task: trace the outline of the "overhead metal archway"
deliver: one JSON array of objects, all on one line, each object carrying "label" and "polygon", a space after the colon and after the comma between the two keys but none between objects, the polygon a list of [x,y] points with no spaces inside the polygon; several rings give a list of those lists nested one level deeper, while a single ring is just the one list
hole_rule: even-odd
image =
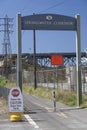
[{"label": "overhead metal archway", "polygon": [[20,88],[22,91],[22,72],[21,55],[21,48],[22,50],[21,41],[21,30],[34,30],[34,48],[35,46],[35,30],[63,30],[76,31],[76,63],[77,79],[77,105],[79,106],[82,102],[82,91],[81,74],[81,51],[80,34],[80,15],[76,15],[75,19],[74,17],[73,17],[61,15],[55,14],[39,14],[35,15],[37,14],[27,16],[23,16],[23,18],[19,12],[17,15],[17,43],[18,47],[17,62],[17,84]]}]

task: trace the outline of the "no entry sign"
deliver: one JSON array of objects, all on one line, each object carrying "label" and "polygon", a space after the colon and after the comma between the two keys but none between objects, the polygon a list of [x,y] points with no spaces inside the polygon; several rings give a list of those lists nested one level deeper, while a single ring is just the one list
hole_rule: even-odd
[{"label": "no entry sign", "polygon": [[13,89],[11,94],[12,94],[13,97],[18,97],[20,95],[20,91],[17,89]]}]

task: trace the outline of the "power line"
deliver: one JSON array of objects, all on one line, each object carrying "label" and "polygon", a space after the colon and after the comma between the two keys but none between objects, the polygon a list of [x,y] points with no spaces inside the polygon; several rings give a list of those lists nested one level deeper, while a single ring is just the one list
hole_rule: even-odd
[{"label": "power line", "polygon": [[[39,12],[40,13],[44,12],[51,9],[61,5],[65,3],[66,2],[68,1],[66,0],[62,0],[64,1],[58,2],[55,4]],[[26,10],[28,6],[30,5],[30,2],[29,5],[27,3],[27,5],[24,6],[21,10],[21,12],[25,10],[25,8]],[[31,3],[31,0],[29,0],[30,1]]]},{"label": "power line", "polygon": [[[24,6],[21,10],[21,12],[25,10],[26,9],[28,9],[26,8],[30,6],[28,4]],[[31,0],[28,1],[31,2]],[[30,4],[30,3],[29,2],[29,4]]]},{"label": "power line", "polygon": [[51,9],[61,5],[65,3],[67,1],[65,0],[62,1],[57,3],[52,6],[48,7],[48,8],[41,11],[39,12],[41,13]]}]

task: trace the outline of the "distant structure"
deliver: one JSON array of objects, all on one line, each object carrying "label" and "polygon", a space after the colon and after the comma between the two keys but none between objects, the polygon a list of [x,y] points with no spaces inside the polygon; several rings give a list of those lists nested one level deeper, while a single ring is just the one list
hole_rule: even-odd
[{"label": "distant structure", "polygon": [[10,24],[13,22],[13,18],[9,18],[6,14],[5,18],[0,18],[0,20],[2,23],[1,22],[0,26],[3,26],[4,29],[0,30],[0,32],[4,32],[4,39],[2,45],[3,45],[2,49],[3,57],[3,65],[4,63],[3,68],[4,72],[3,72],[6,76],[8,73],[8,68],[10,64],[9,62],[10,62],[11,55],[12,53],[10,39],[10,35],[9,34],[13,32],[13,30],[9,29],[13,27],[13,24]]}]

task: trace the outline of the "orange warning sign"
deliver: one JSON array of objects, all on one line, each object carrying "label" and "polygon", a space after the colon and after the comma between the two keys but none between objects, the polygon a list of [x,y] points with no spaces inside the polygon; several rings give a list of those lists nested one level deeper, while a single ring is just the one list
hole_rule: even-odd
[{"label": "orange warning sign", "polygon": [[63,65],[63,56],[61,55],[52,55],[51,58],[51,64],[54,65]]}]

